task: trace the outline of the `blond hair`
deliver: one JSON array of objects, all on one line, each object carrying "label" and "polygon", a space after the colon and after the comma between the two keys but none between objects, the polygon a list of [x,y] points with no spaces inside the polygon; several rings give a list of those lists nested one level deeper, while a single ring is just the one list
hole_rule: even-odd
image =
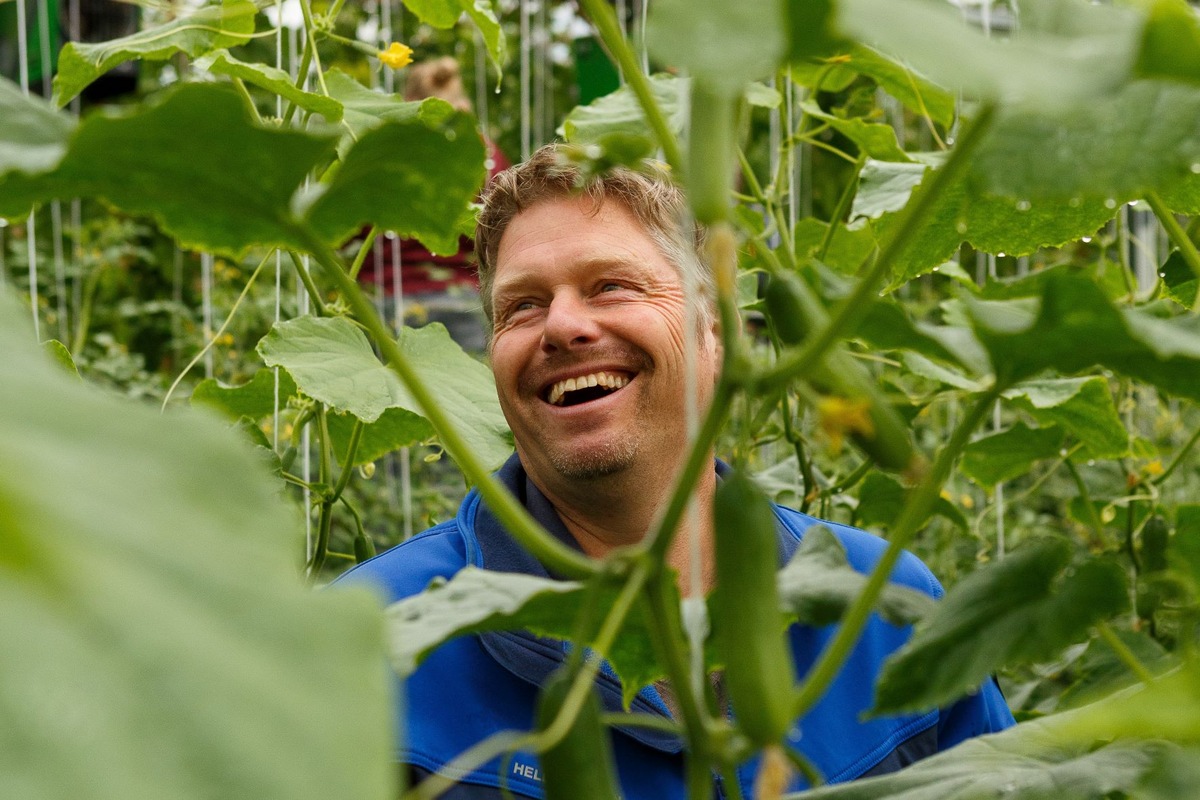
[{"label": "blond hair", "polygon": [[566,157],[563,144],[551,143],[539,148],[527,161],[495,175],[481,197],[483,207],[478,217],[475,236],[481,299],[489,325],[493,319],[492,288],[500,242],[507,227],[519,213],[539,202],[576,196],[588,197],[597,211],[605,200],[616,202],[624,206],[644,228],[661,253],[683,278],[692,277],[706,300],[698,305],[704,323],[712,320],[713,277],[702,257],[704,234],[702,228],[690,222],[685,196],[661,167],[647,165],[646,173],[620,167],[585,180],[578,167]]}]

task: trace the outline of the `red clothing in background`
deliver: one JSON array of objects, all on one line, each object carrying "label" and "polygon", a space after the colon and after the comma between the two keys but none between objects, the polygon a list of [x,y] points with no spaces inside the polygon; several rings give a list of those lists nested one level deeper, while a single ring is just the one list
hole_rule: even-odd
[{"label": "red clothing in background", "polygon": [[[394,241],[382,238],[377,244],[379,256],[369,255],[358,275],[360,282],[368,285],[377,283],[385,294],[390,296],[395,294],[394,255],[398,249],[403,294],[408,295],[442,293],[452,286],[462,286],[478,290],[478,282],[474,264],[473,241],[465,236],[460,238],[458,252],[448,255],[434,255],[415,239],[402,238],[397,249]],[[488,181],[511,164],[495,144],[484,136],[487,154]]]}]

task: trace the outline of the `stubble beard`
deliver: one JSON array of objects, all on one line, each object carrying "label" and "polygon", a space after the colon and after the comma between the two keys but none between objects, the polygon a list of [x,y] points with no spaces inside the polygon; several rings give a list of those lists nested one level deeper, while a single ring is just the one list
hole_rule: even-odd
[{"label": "stubble beard", "polygon": [[609,477],[621,472],[634,464],[638,453],[640,442],[640,436],[629,434],[584,452],[577,452],[564,448],[554,448],[548,454],[552,465],[561,476],[570,480],[589,481]]}]

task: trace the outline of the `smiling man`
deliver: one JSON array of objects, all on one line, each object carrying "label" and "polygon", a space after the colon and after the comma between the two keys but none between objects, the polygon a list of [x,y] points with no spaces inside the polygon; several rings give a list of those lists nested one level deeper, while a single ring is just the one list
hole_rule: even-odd
[{"label": "smiling man", "polygon": [[[711,278],[700,262],[700,233],[681,223],[687,203],[664,175],[618,170],[577,190],[580,177],[552,144],[494,179],[485,196],[476,236],[484,310],[493,327],[489,352],[500,403],[514,435],[516,453],[497,475],[537,520],[564,543],[594,557],[639,541],[650,530],[685,455],[687,406],[704,409],[716,381],[720,355],[711,302]],[[524,633],[499,632],[459,638],[436,649],[404,686],[397,716],[400,760],[417,779],[443,768],[458,754],[498,731],[531,729],[538,688],[566,657],[565,643]],[[1007,727],[1013,720],[993,681],[947,709],[885,718],[864,718],[881,662],[907,640],[909,631],[873,618],[831,689],[790,736],[831,783],[891,771],[974,735]],[[466,565],[545,576],[546,570],[514,541],[472,491],[454,518],[352,570],[347,579],[375,583],[392,601],[420,592],[436,577],[449,577]],[[612,741],[623,793],[627,799],[685,797],[681,741],[671,733],[651,727],[619,727]],[[499,798],[502,785],[517,796],[542,797],[536,757],[520,753],[453,776],[460,781],[447,798]],[[805,675],[833,631],[794,624],[788,631],[797,675]],[[826,523],[845,545],[852,566],[869,572],[885,545],[865,532]],[[776,505],[780,563],[794,553],[806,529],[819,521]],[[942,590],[924,565],[908,554],[892,579],[937,596]],[[672,717],[670,692],[661,685],[644,687],[631,704],[636,712]],[[701,513],[701,583],[712,588],[711,515]],[[596,680],[603,703],[612,711],[621,708],[621,688],[607,667]],[[710,508],[723,466],[717,462],[695,489],[700,508]],[[687,537],[679,536],[667,559],[688,586]],[[756,767],[751,762],[738,772],[747,793]],[[689,300],[688,284],[700,287],[699,300]],[[715,797],[727,789],[714,780]]]}]

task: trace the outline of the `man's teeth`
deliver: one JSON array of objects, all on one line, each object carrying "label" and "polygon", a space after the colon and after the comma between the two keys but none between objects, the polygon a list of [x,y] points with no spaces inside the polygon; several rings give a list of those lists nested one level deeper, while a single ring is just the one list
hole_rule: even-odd
[{"label": "man's teeth", "polygon": [[575,378],[569,378],[553,385],[549,393],[548,400],[551,404],[560,405],[566,392],[598,386],[613,390],[622,388],[629,383],[630,379],[626,376],[603,372],[598,372]]}]

